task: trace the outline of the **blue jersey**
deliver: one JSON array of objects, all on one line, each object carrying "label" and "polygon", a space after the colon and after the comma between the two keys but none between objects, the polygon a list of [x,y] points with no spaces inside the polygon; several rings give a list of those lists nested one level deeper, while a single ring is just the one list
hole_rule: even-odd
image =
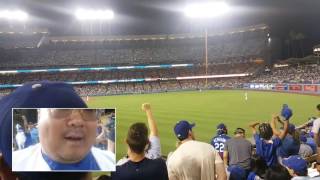
[{"label": "blue jersey", "polygon": [[41,151],[43,159],[46,161],[51,170],[101,170],[93,155],[91,151],[80,161],[81,162],[67,164],[61,163],[58,162],[53,160],[49,157],[43,153]]},{"label": "blue jersey", "polygon": [[33,145],[32,138],[30,132],[25,132],[26,142],[25,140],[24,148],[26,148],[32,145]]},{"label": "blue jersey", "polygon": [[220,134],[222,135],[218,135],[212,138],[211,143],[211,144],[215,149],[218,153],[219,152],[220,157],[223,159],[223,153],[225,145],[225,142],[231,138],[225,134]]},{"label": "blue jersey", "polygon": [[256,154],[262,157],[266,162],[269,168],[270,167],[275,166],[277,163],[277,157],[276,152],[277,148],[281,146],[281,142],[280,138],[277,137],[272,139],[272,144],[271,142],[269,143],[262,139],[259,134],[254,134],[254,137],[256,145]]},{"label": "blue jersey", "polygon": [[32,141],[32,144],[36,144],[39,143],[39,133],[37,128],[32,128],[30,132]]},{"label": "blue jersey", "polygon": [[277,150],[277,156],[279,156],[283,158],[286,158],[292,155],[298,155],[300,147],[300,143],[299,141],[295,141],[292,136],[288,134],[282,141],[281,145]]}]

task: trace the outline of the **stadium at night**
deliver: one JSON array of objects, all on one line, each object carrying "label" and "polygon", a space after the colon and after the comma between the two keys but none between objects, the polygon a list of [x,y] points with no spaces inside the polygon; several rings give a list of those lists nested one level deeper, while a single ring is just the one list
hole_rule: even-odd
[{"label": "stadium at night", "polygon": [[[103,112],[97,128],[95,147],[104,147],[107,152],[111,132],[116,133],[114,139],[117,170],[112,173],[92,173],[93,177],[120,179],[134,178],[139,179],[211,179],[210,176],[220,179],[246,179],[250,177],[269,179],[289,179],[301,176],[315,177],[319,175],[316,169],[312,169],[311,163],[320,164],[320,158],[317,154],[320,143],[318,135],[320,120],[320,25],[316,23],[319,12],[320,2],[291,0],[275,1],[231,0],[207,1],[169,0],[157,1],[151,0],[69,1],[3,0],[0,4],[0,100],[6,101],[6,97],[26,83],[44,81],[63,82],[72,86],[76,92],[90,108],[115,109],[115,115],[110,111]],[[201,150],[191,150],[208,158],[202,150],[211,147],[210,152],[216,153],[213,175],[198,175],[197,168],[188,173],[176,167],[180,159],[188,167],[188,158],[183,159],[182,147],[187,146],[188,141],[201,142]],[[151,145],[151,149],[146,145],[139,154],[136,149],[143,137],[129,137],[133,127],[138,121],[144,123],[149,131],[147,144]],[[6,168],[6,156],[2,162],[0,155],[0,179],[6,177],[6,172],[11,171],[11,167]],[[296,162],[305,161],[308,172],[285,161],[286,157]],[[146,174],[135,174],[130,163],[141,163],[141,169],[145,168]],[[157,172],[152,171],[152,166],[142,163],[144,158],[157,165]],[[13,124],[13,136],[19,132],[17,125],[24,122],[19,120]],[[269,154],[264,152],[271,142],[275,144]],[[249,155],[244,154],[247,142],[252,150]],[[110,122],[113,117],[116,121],[115,126],[110,130]],[[159,167],[158,157],[166,162],[163,167]],[[233,174],[236,170],[245,172],[242,176]],[[186,137],[181,138],[183,129],[186,128]],[[12,150],[18,145],[13,138]],[[266,164],[262,166],[253,164],[257,162]],[[38,120],[26,120],[27,124]],[[0,126],[5,123],[0,117]],[[0,146],[0,153],[6,151]],[[129,144],[136,140],[134,147]],[[221,168],[225,168],[225,172],[221,174]],[[187,127],[181,123],[190,123]],[[309,147],[312,153],[306,153]],[[271,132],[270,137],[264,133]],[[0,145],[4,142],[1,136]]]}]

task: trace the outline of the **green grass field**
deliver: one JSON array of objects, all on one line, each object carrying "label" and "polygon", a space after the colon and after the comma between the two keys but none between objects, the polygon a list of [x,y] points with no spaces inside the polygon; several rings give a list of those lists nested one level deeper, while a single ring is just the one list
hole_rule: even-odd
[{"label": "green grass field", "polygon": [[320,96],[314,96],[293,94],[266,92],[248,92],[248,101],[244,101],[244,91],[224,90],[225,91],[180,92],[164,93],[137,95],[108,96],[100,97],[91,97],[88,103],[90,107],[116,107],[117,129],[116,150],[117,160],[126,154],[126,147],[124,141],[128,128],[133,122],[147,122],[145,114],[141,109],[141,104],[145,102],[151,103],[153,112],[158,125],[161,140],[162,150],[162,154],[166,155],[175,149],[176,139],[173,132],[173,128],[176,122],[183,119],[196,123],[194,130],[196,139],[205,142],[209,142],[215,132],[217,124],[222,122],[226,124],[231,135],[235,128],[240,127],[244,128],[248,130],[247,137],[251,137],[248,126],[249,122],[256,121],[264,122],[270,120],[272,114],[280,111],[283,103],[287,103],[293,110],[294,115],[291,120],[294,124],[299,124],[307,120],[307,118],[316,115],[316,111],[315,106],[320,103]]}]

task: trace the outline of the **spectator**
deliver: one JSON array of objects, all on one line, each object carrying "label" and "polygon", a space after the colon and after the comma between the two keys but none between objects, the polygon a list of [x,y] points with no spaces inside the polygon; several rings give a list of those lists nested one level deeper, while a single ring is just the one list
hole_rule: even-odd
[{"label": "spectator", "polygon": [[238,166],[244,169],[248,175],[250,169],[250,165],[252,150],[252,145],[249,141],[245,139],[245,130],[242,128],[237,128],[234,133],[234,137],[230,139],[226,142],[224,151],[224,155],[223,159],[226,166]]},{"label": "spectator", "polygon": [[292,180],[296,180],[309,179],[308,174],[308,170],[307,163],[303,158],[298,155],[294,155],[284,159],[283,160],[282,164],[288,169],[289,174],[293,177]]},{"label": "spectator", "polygon": [[146,114],[149,128],[150,128],[149,140],[151,145],[150,149],[147,152],[146,156],[151,159],[161,158],[161,150],[160,139],[158,131],[158,128],[155,120],[151,109],[151,105],[149,103],[145,103],[143,104],[142,105],[142,109]]},{"label": "spectator", "polygon": [[217,126],[216,134],[217,132],[216,136],[213,137],[211,141],[211,145],[215,148],[215,150],[219,152],[220,157],[223,159],[223,154],[225,146],[226,141],[230,139],[230,138],[227,134],[227,127],[222,123]]},{"label": "spectator", "polygon": [[230,173],[229,174],[229,180],[246,180],[246,172],[242,167],[234,165],[229,166],[227,169]]},{"label": "spectator", "polygon": [[38,112],[38,119],[40,143],[20,151],[15,151],[13,154],[13,170],[18,171],[28,171],[35,170],[39,171],[62,170],[99,170],[110,171],[115,170],[115,157],[113,152],[105,151],[93,147],[95,140],[97,122],[100,116],[95,109],[64,109],[42,108]]},{"label": "spectator", "polygon": [[[0,100],[0,146],[0,152],[3,152],[0,155],[0,177],[4,179],[19,179],[20,177],[24,177],[21,179],[60,179],[63,177],[69,179],[90,179],[92,174],[86,173],[71,173],[53,173],[49,172],[45,173],[30,173],[32,172],[24,173],[13,173],[11,170],[12,148],[11,150],[12,138],[11,130],[12,124],[12,115],[11,108],[35,108],[46,107],[65,108],[69,108],[86,107],[85,103],[79,97],[75,92],[71,86],[67,84],[56,82],[50,82],[41,82],[27,83],[23,86],[19,88],[13,93],[7,96]],[[19,97],[19,101],[17,101],[17,97]],[[55,97],[57,98],[50,98]]]},{"label": "spectator", "polygon": [[311,147],[307,144],[306,145],[307,141],[307,138],[305,134],[306,133],[300,133],[300,143],[299,154],[302,158],[306,158],[312,155],[313,153],[313,151]]},{"label": "spectator", "polygon": [[[258,123],[254,123],[250,125],[251,128],[253,133],[256,145],[256,153],[264,159],[269,167],[273,167],[278,164],[277,159],[276,153],[276,149],[281,146],[281,140],[286,136],[288,127],[288,121],[284,121],[284,130],[277,136],[276,134],[272,139],[273,133],[273,129],[275,129],[274,125],[276,120],[278,120],[279,116],[273,116],[272,120],[271,121],[271,125],[268,123],[261,123],[263,124]],[[258,124],[259,125],[258,130],[259,128],[259,135],[257,132],[255,128]]]},{"label": "spectator", "polygon": [[175,151],[169,156],[167,161],[169,178],[171,180],[190,180],[194,179],[201,180],[209,180],[214,179],[223,180],[227,179],[224,165],[222,160],[215,149],[209,144],[201,142],[195,140],[194,134],[192,130],[195,124],[191,124],[187,121],[183,120],[177,123],[174,128],[175,134],[179,141],[179,145]]},{"label": "spectator", "polygon": [[[96,136],[97,134],[96,138],[95,147],[100,148],[98,149],[106,150],[107,148],[108,141],[107,140],[106,129],[103,124],[101,119],[99,119],[98,122],[96,132]],[[113,152],[112,150],[111,152]]]},{"label": "spectator", "polygon": [[[315,117],[310,117],[307,122],[299,126],[300,127],[296,128],[301,130],[301,135],[304,135],[302,136],[306,137],[306,142],[304,143],[308,145],[312,148],[313,154],[317,153],[317,146],[314,139],[314,132],[313,134],[312,129],[314,121],[314,120],[318,119]],[[301,136],[300,137],[300,142],[301,140]]]},{"label": "spectator", "polygon": [[258,155],[254,154],[251,158],[251,164],[250,162],[251,170],[251,171],[248,176],[247,180],[260,180],[264,179],[265,175],[265,173],[267,169],[268,168],[266,163],[265,160]]},{"label": "spectator", "polygon": [[[290,123],[289,122],[288,133],[284,139],[283,138],[280,146],[277,150],[277,155],[279,159],[280,157],[279,162],[283,161],[280,159],[285,158],[286,158],[292,155],[298,155],[300,147],[300,141],[299,134],[295,129],[295,125],[294,125]],[[274,129],[274,134],[278,136],[282,133],[276,129]],[[279,119],[278,118],[278,122],[281,122],[282,126],[284,123]]]},{"label": "spectator", "polygon": [[16,124],[16,128],[17,134],[16,132],[15,138],[17,145],[18,149],[21,150],[25,148],[26,138],[27,140],[24,130],[20,124]]},{"label": "spectator", "polygon": [[276,165],[272,167],[271,166],[268,170],[267,168],[266,174],[264,180],[290,180],[291,178],[290,174],[289,173],[286,168],[280,165]]},{"label": "spectator", "polygon": [[[319,134],[320,124],[320,105],[319,103],[316,107],[318,113],[318,117],[317,119],[313,121],[313,125],[312,130],[314,136],[314,140],[317,146],[317,154],[319,155],[320,153],[320,142],[319,138],[320,138]],[[317,161],[319,161],[320,163],[320,156],[318,156],[317,157]]]},{"label": "spectator", "polygon": [[[156,122],[153,115],[151,108],[151,105],[148,103],[143,103],[141,107],[143,112],[145,112],[147,117],[148,125],[150,129],[149,139],[150,145],[145,154],[146,157],[150,159],[156,159],[161,157],[161,148],[160,139]],[[128,156],[119,160],[117,163],[119,165],[126,163],[129,160],[128,157]]]},{"label": "spectator", "polygon": [[113,112],[109,115],[108,120],[108,124],[107,122],[106,126],[108,130],[107,138],[108,140],[107,142],[108,146],[108,150],[115,153],[115,113]]},{"label": "spectator", "polygon": [[128,146],[128,161],[124,162],[121,164],[118,163],[116,171],[112,173],[112,178],[116,180],[151,180],[149,179],[156,180],[168,180],[168,175],[167,168],[165,162],[161,158],[155,159],[150,159],[145,156],[145,151],[149,148],[150,144],[148,137],[148,129],[144,123],[135,123],[130,126],[127,135],[126,142]]}]

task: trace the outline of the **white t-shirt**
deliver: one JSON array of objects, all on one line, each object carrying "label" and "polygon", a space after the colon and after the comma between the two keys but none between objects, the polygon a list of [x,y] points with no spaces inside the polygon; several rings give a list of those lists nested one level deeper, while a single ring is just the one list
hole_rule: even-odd
[{"label": "white t-shirt", "polygon": [[320,123],[320,118],[317,118],[317,119],[313,121],[313,125],[312,130],[313,133],[317,133],[318,134],[319,133]]},{"label": "white t-shirt", "polygon": [[[161,157],[161,149],[160,138],[157,136],[150,136],[149,139],[151,147],[150,148],[146,153],[145,156],[146,157],[149,159],[156,159]],[[127,162],[128,162],[129,159],[126,157],[124,157],[118,161],[117,164],[119,166]]]},{"label": "white t-shirt", "polygon": [[[14,151],[12,157],[12,170],[15,171],[51,171],[50,167],[44,159],[41,153],[41,146],[39,142],[38,144],[34,145],[22,150],[18,151]],[[98,148],[93,147],[92,146],[91,151],[97,163],[101,170],[102,171],[115,171],[115,156],[113,152],[98,149]]]},{"label": "white t-shirt", "polygon": [[223,163],[222,159],[212,145],[202,142],[190,140],[190,141],[185,142],[178,147],[170,156],[167,161],[167,165],[169,178],[183,180],[212,180],[216,179],[216,175],[215,168],[216,164]]}]

